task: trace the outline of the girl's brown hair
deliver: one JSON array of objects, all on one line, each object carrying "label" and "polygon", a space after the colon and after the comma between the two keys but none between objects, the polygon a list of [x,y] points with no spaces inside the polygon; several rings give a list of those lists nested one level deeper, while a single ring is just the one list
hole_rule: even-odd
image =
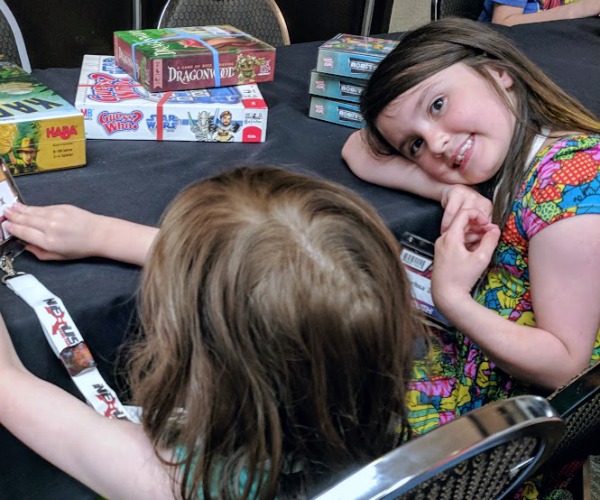
[{"label": "girl's brown hair", "polygon": [[[391,155],[399,153],[382,136],[376,126],[376,120],[385,107],[394,99],[440,71],[457,63],[465,64],[480,73],[505,101],[518,119],[509,151],[501,169],[503,179],[496,199],[501,201],[494,204],[494,220],[501,223],[507,208],[507,203],[513,199],[523,179],[523,169],[533,137],[544,127],[554,130],[576,131],[600,133],[600,121],[580,103],[557,86],[533,63],[520,52],[508,38],[486,24],[459,18],[447,18],[426,25],[406,34],[395,49],[381,62],[371,77],[361,98],[361,111],[365,120],[368,140],[372,149],[380,154]],[[495,82],[487,69],[504,70],[513,78],[516,106],[512,106],[506,95]]]},{"label": "girl's brown hair", "polygon": [[243,168],[198,183],[184,190],[165,213],[143,276],[140,307],[143,337],[134,345],[129,369],[133,400],[143,408],[143,424],[156,449],[174,448],[183,470],[179,494],[190,499],[201,491],[206,498],[258,497],[271,499],[294,471],[299,471],[310,483],[333,476],[351,465],[370,460],[393,448],[398,429],[406,432],[405,400],[415,338],[425,335],[422,319],[413,308],[407,278],[399,258],[399,245],[373,209],[350,191],[328,182],[273,168]]}]

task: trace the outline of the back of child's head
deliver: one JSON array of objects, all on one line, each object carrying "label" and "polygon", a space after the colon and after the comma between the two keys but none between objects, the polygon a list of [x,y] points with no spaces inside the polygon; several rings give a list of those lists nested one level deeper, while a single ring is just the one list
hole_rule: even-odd
[{"label": "back of child's head", "polygon": [[[566,130],[600,132],[600,122],[587,109],[557,86],[506,37],[490,25],[462,18],[445,18],[413,30],[402,37],[398,45],[378,66],[371,77],[361,97],[361,111],[366,123],[367,138],[371,147],[380,154],[397,154],[396,149],[386,141],[377,129],[376,122],[379,115],[390,102],[430,77],[457,63],[463,63],[478,72],[495,90],[517,117],[517,122],[508,154],[503,165],[503,170],[514,170],[516,176],[521,174],[532,138],[544,127],[553,130]],[[513,88],[515,99],[513,104],[487,70],[507,71],[514,81]],[[509,181],[506,185],[514,186],[514,182]]]},{"label": "back of child's head", "polygon": [[[145,340],[137,346],[130,369],[134,399],[144,410],[143,425],[156,446],[178,446],[190,477],[183,483],[188,494],[201,488],[219,498],[240,495],[238,479],[242,468],[248,476],[247,487],[259,487],[262,493],[272,497],[285,477],[324,478],[340,472],[351,464],[371,460],[392,448],[398,427],[406,425],[404,403],[415,338],[425,332],[420,318],[412,307],[410,288],[399,258],[399,245],[372,208],[353,193],[329,182],[273,168],[242,168],[187,187],[166,212],[144,273],[141,297],[141,319]],[[173,419],[178,408],[185,408],[185,419]]]}]

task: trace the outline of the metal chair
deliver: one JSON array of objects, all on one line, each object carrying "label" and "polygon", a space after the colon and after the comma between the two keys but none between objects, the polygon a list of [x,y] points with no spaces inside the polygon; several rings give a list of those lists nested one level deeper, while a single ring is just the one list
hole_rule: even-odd
[{"label": "metal chair", "polygon": [[581,461],[592,455],[600,455],[600,362],[596,362],[574,378],[566,385],[552,393],[547,399],[553,407],[565,422],[565,432],[554,453],[541,470],[549,480],[545,486],[550,490],[557,486],[553,481],[561,476],[559,470],[575,461]]},{"label": "metal chair", "polygon": [[431,0],[431,20],[433,21],[448,17],[462,17],[474,20],[478,20],[479,17],[483,10],[483,0]]},{"label": "metal chair", "polygon": [[22,34],[18,24],[10,9],[4,0],[0,0],[0,54],[4,55],[5,59],[17,64],[27,72],[31,72],[31,66]]},{"label": "metal chair", "polygon": [[552,454],[564,430],[564,423],[546,399],[538,396],[527,395],[492,403],[468,413],[424,435],[406,443],[375,461],[363,467],[329,489],[315,497],[314,500],[361,500],[434,498],[438,500],[461,498],[474,498],[491,499],[506,498]]},{"label": "metal chair", "polygon": [[231,25],[273,46],[289,45],[290,40],[286,22],[278,6],[274,0],[167,0],[158,22],[158,28],[169,28],[214,25]]}]

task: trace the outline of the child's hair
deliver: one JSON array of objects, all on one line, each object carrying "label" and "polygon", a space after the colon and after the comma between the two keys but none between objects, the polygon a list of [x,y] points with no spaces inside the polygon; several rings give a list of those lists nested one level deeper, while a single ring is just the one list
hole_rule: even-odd
[{"label": "child's hair", "polygon": [[164,216],[143,275],[140,304],[143,337],[133,346],[129,373],[134,402],[143,408],[143,424],[156,449],[175,448],[183,468],[180,494],[187,499],[202,490],[205,497],[229,498],[241,496],[240,479],[247,476],[243,496],[273,497],[293,472],[299,471],[309,482],[328,478],[353,464],[371,460],[394,447],[398,434],[407,431],[405,400],[415,340],[426,334],[422,319],[412,306],[410,287],[399,257],[400,246],[373,209],[352,192],[330,182],[274,168],[243,168],[191,185],[178,196]]},{"label": "child's hair", "polygon": [[[384,108],[394,99],[440,71],[460,62],[472,68],[488,81],[515,114],[517,121],[510,148],[501,170],[505,179],[496,198],[500,200],[512,200],[522,180],[523,169],[533,137],[544,127],[556,130],[591,132],[600,133],[600,121],[580,103],[557,86],[533,63],[518,50],[510,40],[486,24],[459,18],[447,18],[426,25],[406,34],[395,49],[381,62],[371,77],[361,97],[361,111],[366,123],[367,137],[371,148],[379,154],[388,155],[398,154],[397,150],[385,140],[376,127],[376,120]],[[516,103],[514,108],[486,68],[505,71],[513,78]],[[495,202],[494,221],[501,222],[507,207]]]}]

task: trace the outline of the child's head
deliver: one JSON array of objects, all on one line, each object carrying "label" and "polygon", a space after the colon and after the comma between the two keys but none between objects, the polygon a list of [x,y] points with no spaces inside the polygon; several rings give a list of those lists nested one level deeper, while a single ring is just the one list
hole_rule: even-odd
[{"label": "child's head", "polygon": [[[240,169],[198,183],[184,190],[165,213],[144,274],[141,295],[141,321],[145,339],[135,347],[130,368],[134,401],[144,409],[143,425],[156,446],[178,446],[193,478],[183,484],[196,489],[203,477],[211,481],[214,496],[227,498],[227,488],[236,488],[241,465],[252,476],[266,470],[262,491],[274,493],[282,476],[298,470],[310,477],[326,476],[356,462],[372,459],[392,448],[395,426],[406,423],[404,405],[407,375],[411,367],[414,338],[423,334],[422,322],[412,306],[409,284],[399,258],[399,245],[371,207],[349,191],[326,181],[272,168]],[[173,419],[178,408],[185,408],[185,419]]]},{"label": "child's head", "polygon": [[372,148],[382,154],[403,154],[439,180],[452,183],[476,184],[493,177],[500,169],[510,180],[512,172],[521,173],[532,138],[543,127],[558,131],[600,131],[600,124],[589,111],[559,88],[535,65],[531,62],[504,36],[490,26],[465,19],[447,18],[429,24],[405,35],[395,49],[379,64],[362,95],[361,110],[366,122],[367,137]]}]

